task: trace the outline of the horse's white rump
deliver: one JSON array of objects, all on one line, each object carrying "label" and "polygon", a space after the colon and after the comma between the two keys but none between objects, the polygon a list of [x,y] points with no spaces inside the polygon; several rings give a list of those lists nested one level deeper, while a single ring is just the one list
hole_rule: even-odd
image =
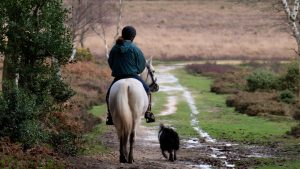
[{"label": "horse's white rump", "polygon": [[[142,116],[146,112],[148,105],[148,97],[142,84],[142,83],[137,80],[132,78],[127,79],[122,79],[114,83],[111,88],[109,96],[109,106],[113,121],[117,131],[118,137],[120,141],[120,146],[124,146],[119,149],[123,149],[124,157],[127,161],[132,162],[133,157],[128,157],[127,152],[127,141],[131,134],[134,140],[136,128],[140,121]],[[132,156],[131,153],[128,156]]]}]

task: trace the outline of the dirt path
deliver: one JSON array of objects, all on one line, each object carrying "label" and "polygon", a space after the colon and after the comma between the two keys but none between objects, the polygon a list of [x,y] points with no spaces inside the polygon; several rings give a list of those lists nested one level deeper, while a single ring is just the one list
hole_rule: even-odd
[{"label": "dirt path", "polygon": [[117,168],[144,169],[176,169],[189,168],[194,169],[198,168],[202,169],[213,168],[236,168],[235,163],[243,158],[254,157],[267,157],[271,155],[272,150],[261,147],[240,145],[232,143],[219,141],[213,138],[207,133],[201,129],[201,125],[195,116],[201,112],[197,111],[192,94],[186,89],[180,85],[176,77],[170,73],[171,70],[178,68],[175,66],[161,66],[157,69],[160,86],[160,91],[168,93],[168,97],[165,110],[158,115],[163,116],[168,115],[176,112],[176,109],[178,93],[181,93],[187,102],[190,108],[191,121],[190,122],[191,126],[198,132],[199,136],[198,138],[190,138],[186,140],[181,139],[181,146],[178,155],[178,161],[174,162],[170,162],[163,158],[160,151],[157,137],[158,131],[158,127],[149,127],[141,126],[137,131],[136,144],[134,150],[135,164],[120,164],[118,158],[119,154],[118,149],[119,144],[115,130],[113,125],[105,135],[99,137],[99,141],[114,151],[107,154],[79,158],[72,158],[69,160],[71,163],[73,168],[90,168],[113,169]]}]

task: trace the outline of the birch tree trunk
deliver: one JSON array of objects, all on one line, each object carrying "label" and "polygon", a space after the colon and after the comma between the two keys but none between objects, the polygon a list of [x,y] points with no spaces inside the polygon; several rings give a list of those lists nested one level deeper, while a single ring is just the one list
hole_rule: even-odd
[{"label": "birch tree trunk", "polygon": [[105,29],[103,25],[101,23],[100,28],[101,26],[101,32],[98,32],[93,26],[92,29],[96,34],[97,35],[101,38],[104,44],[106,54],[105,52],[105,54],[107,58],[109,57],[109,53],[108,44],[107,42]]},{"label": "birch tree trunk", "polygon": [[114,38],[114,43],[116,41],[119,35],[120,28],[121,24],[122,15],[123,9],[123,1],[121,0],[119,0],[119,11],[117,21],[116,34]]},{"label": "birch tree trunk", "polygon": [[52,65],[54,68],[56,72],[56,76],[58,79],[62,79],[61,72],[61,68],[58,62],[57,58],[56,58],[52,56]]},{"label": "birch tree trunk", "polygon": [[[286,13],[288,22],[291,27],[293,31],[293,35],[297,43],[297,53],[299,61],[299,76],[300,74],[300,40],[299,23],[298,10],[299,12],[299,0],[294,0],[293,7],[292,9],[290,6],[287,0],[282,0],[282,3],[284,7],[285,13]],[[300,82],[298,82],[298,100],[300,103]]]},{"label": "birch tree trunk", "polygon": [[[98,30],[94,27],[92,27],[92,29],[103,41],[105,48],[105,50],[106,54],[105,54],[108,59],[109,55],[109,49],[110,47],[107,42],[106,32],[104,27],[103,23],[99,23],[101,31],[96,31]],[[114,37],[114,38],[112,46],[114,44],[118,37],[120,33],[119,33],[120,31],[121,23],[123,8],[123,4],[124,0],[119,0],[119,7],[117,19],[116,28],[116,33]]]},{"label": "birch tree trunk", "polygon": [[75,44],[74,46],[73,44],[72,53],[68,61],[71,62],[73,61],[76,55],[77,50],[75,46]]}]

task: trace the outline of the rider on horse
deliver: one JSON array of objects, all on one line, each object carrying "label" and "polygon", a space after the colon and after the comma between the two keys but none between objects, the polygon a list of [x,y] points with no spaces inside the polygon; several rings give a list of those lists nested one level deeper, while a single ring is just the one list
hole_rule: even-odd
[{"label": "rider on horse", "polygon": [[133,42],[136,35],[136,31],[134,27],[130,26],[125,26],[122,31],[122,36],[118,39],[113,47],[110,52],[108,60],[109,65],[112,71],[112,76],[115,77],[107,92],[106,99],[108,114],[107,112],[107,116],[106,125],[113,125],[112,116],[111,117],[108,101],[109,94],[111,86],[117,81],[121,79],[130,78],[134,78],[138,80],[142,83],[145,90],[149,98],[149,103],[147,111],[145,114],[146,122],[154,122],[155,120],[153,113],[151,111],[151,93],[148,85],[140,78],[139,74],[142,73],[146,66],[146,61],[142,52]]}]

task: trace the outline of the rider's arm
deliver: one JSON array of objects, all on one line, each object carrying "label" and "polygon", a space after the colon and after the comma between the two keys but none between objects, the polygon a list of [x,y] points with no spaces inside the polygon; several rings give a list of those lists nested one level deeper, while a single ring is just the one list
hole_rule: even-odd
[{"label": "rider's arm", "polygon": [[144,55],[140,49],[139,48],[135,48],[135,56],[136,54],[135,60],[138,71],[138,74],[142,73],[145,68],[146,64],[146,61]]},{"label": "rider's arm", "polygon": [[112,69],[112,67],[114,60],[113,54],[114,50],[114,48],[112,48],[109,54],[108,62],[111,69]]}]

